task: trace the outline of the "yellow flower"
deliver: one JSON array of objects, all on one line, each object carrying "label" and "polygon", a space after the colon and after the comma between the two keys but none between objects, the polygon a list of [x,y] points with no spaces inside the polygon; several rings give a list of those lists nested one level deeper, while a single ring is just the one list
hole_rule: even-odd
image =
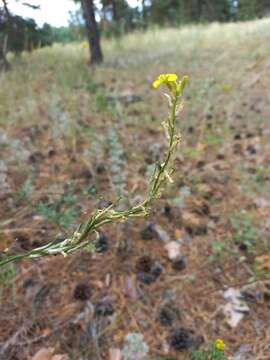
[{"label": "yellow flower", "polygon": [[217,350],[224,351],[225,347],[225,342],[221,339],[217,339],[215,342],[215,347]]},{"label": "yellow flower", "polygon": [[153,82],[152,87],[156,89],[157,88],[162,84],[166,85],[171,92],[176,95],[180,95],[188,81],[188,76],[183,76],[182,80],[178,80],[178,78],[177,74],[171,73],[167,73],[169,74],[160,74],[158,78]]},{"label": "yellow flower", "polygon": [[168,85],[172,83],[176,83],[178,76],[175,74],[160,74],[158,78],[153,83],[153,88],[157,88],[162,84]]},{"label": "yellow flower", "polygon": [[81,44],[81,48],[85,49],[88,48],[88,44],[87,41],[85,41]]}]

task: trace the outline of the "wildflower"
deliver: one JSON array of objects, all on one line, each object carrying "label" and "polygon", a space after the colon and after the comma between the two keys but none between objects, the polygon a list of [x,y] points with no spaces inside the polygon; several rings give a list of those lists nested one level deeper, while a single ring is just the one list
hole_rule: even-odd
[{"label": "wildflower", "polygon": [[177,74],[171,73],[172,74],[168,73],[169,74],[160,74],[158,78],[153,82],[152,87],[156,89],[157,88],[161,85],[163,84],[167,86],[168,88],[174,95],[179,96],[184,88],[188,81],[188,76],[184,76],[181,80],[178,80],[178,78]]},{"label": "wildflower", "polygon": [[157,88],[162,84],[166,84],[168,86],[176,82],[178,78],[179,77],[175,74],[160,74],[158,78],[153,83],[153,88]]},{"label": "wildflower", "polygon": [[221,339],[217,339],[215,342],[215,347],[217,350],[224,351],[225,347],[225,342]]},{"label": "wildflower", "polygon": [[88,44],[87,41],[85,41],[81,44],[81,48],[84,49],[88,48]]}]

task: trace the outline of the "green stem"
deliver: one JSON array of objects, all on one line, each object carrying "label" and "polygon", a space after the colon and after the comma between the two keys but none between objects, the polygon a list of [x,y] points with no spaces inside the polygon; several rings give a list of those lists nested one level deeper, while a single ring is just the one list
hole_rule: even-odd
[{"label": "green stem", "polygon": [[169,129],[169,138],[170,136],[169,143],[169,147],[168,149],[166,158],[164,162],[160,167],[160,169],[157,175],[151,191],[152,196],[150,197],[154,198],[156,197],[160,188],[161,183],[160,179],[161,177],[164,173],[169,163],[172,156],[173,150],[172,148],[174,143],[175,137],[175,131],[176,113],[178,98],[176,95],[173,100],[171,115],[168,121]]}]

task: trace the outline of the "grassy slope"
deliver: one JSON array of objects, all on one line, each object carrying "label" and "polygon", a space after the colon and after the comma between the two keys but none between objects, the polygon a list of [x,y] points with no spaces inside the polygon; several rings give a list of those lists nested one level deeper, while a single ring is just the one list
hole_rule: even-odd
[{"label": "grassy slope", "polygon": [[[17,269],[18,279],[13,288],[14,299],[10,302],[11,290],[8,286],[4,292],[6,314],[12,311],[17,317],[3,315],[1,331],[5,339],[24,323],[27,313],[38,335],[45,333],[81,311],[72,298],[72,289],[80,279],[89,283],[95,288],[94,303],[105,291],[117,299],[117,314],[113,331],[104,327],[111,345],[121,346],[121,336],[113,337],[117,332],[143,331],[153,353],[164,352],[159,348],[169,332],[152,321],[156,316],[165,290],[170,289],[176,293],[177,304],[184,312],[182,323],[195,329],[208,340],[217,336],[226,338],[230,354],[243,343],[250,344],[255,353],[267,354],[267,332],[262,324],[261,337],[255,340],[254,320],[264,321],[265,304],[252,308],[252,314],[238,330],[228,330],[215,311],[223,302],[218,290],[224,286],[247,281],[253,273],[255,256],[269,250],[269,191],[269,124],[270,102],[269,95],[270,19],[248,23],[188,27],[183,29],[153,30],[143,34],[131,34],[122,39],[103,42],[106,64],[91,71],[87,66],[87,51],[75,44],[42,49],[13,60],[13,71],[0,75],[0,136],[1,158],[7,171],[0,173],[2,180],[11,192],[0,190],[3,205],[0,210],[0,249],[11,243],[24,249],[46,241],[78,221],[77,214],[82,214],[97,205],[99,196],[111,201],[121,186],[137,197],[145,188],[149,161],[149,146],[158,157],[163,143],[159,122],[166,113],[166,107],[160,94],[149,89],[152,81],[160,72],[173,72],[189,75],[191,81],[186,93],[185,109],[180,124],[183,135],[182,151],[178,154],[176,184],[166,193],[170,204],[179,197],[179,187],[184,185],[192,194],[187,198],[181,220],[178,207],[172,209],[177,214],[168,221],[162,216],[163,201],[155,207],[151,221],[161,224],[174,241],[176,236],[189,234],[193,240],[192,245],[185,245],[183,251],[188,258],[188,268],[179,284],[179,274],[172,273],[162,245],[142,242],[137,228],[146,222],[141,220],[133,226],[107,230],[113,244],[117,242],[121,249],[126,249],[125,241],[128,237],[135,240],[131,254],[127,253],[119,261],[114,249],[106,255],[105,266],[100,258],[90,262],[89,257],[40,261],[41,275],[34,275],[35,268],[26,271],[42,286],[56,288],[61,279],[66,279],[57,294],[49,293],[46,305],[35,314],[27,306],[22,285],[25,278],[21,270],[30,267],[26,264]],[[167,275],[152,288],[146,303],[137,305],[149,325],[145,330],[136,319],[137,308],[131,299],[126,300],[118,289],[123,282],[123,274],[132,274],[135,262],[142,253],[148,253],[163,263]],[[58,338],[61,350],[77,354],[90,351],[82,340],[83,326],[72,347],[67,341],[71,336],[68,330],[62,335],[44,337],[44,344],[55,345]],[[99,290],[107,273],[114,273],[110,290]],[[143,101],[126,105],[125,99],[138,94]],[[75,196],[64,203],[59,200],[59,194],[66,192]],[[246,244],[249,251],[244,253],[239,250],[237,242]],[[24,351],[35,352],[31,341]],[[55,204],[54,210],[50,206],[40,208],[40,203]],[[73,214],[68,211],[71,204],[78,208]],[[81,268],[91,266],[91,276]],[[107,171],[99,174],[100,165],[105,165]],[[243,217],[248,224],[243,236]],[[247,210],[239,220],[237,216],[242,210]],[[215,262],[209,262],[209,256],[214,256]],[[148,315],[150,303],[154,310]],[[127,318],[120,315],[128,310]],[[56,299],[59,305],[50,306]],[[60,218],[53,210],[62,214]],[[106,354],[107,344],[102,350]]]}]

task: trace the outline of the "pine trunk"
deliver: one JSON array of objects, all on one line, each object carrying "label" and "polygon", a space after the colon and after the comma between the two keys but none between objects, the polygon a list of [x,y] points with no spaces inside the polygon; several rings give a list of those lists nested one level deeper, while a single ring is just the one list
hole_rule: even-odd
[{"label": "pine trunk", "polygon": [[103,60],[103,56],[100,43],[100,36],[97,23],[96,21],[94,7],[93,0],[81,0],[82,8],[86,24],[87,34],[89,44],[90,54],[90,63],[93,64],[98,64],[102,62]]}]

